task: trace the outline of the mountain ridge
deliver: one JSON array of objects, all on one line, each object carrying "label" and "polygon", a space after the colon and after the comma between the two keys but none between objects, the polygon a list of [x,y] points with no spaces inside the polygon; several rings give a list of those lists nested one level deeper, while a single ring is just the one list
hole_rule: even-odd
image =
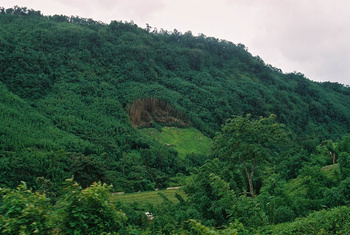
[{"label": "mountain ridge", "polygon": [[[28,149],[34,149],[42,154],[50,153],[60,155],[65,152],[67,156],[75,156],[74,161],[67,159],[67,169],[58,169],[60,177],[82,174],[85,186],[96,177],[115,184],[120,178],[122,187],[128,187],[126,182],[133,181],[130,191],[148,189],[157,174],[162,180],[161,185],[177,172],[189,173],[182,163],[177,161],[177,153],[164,147],[145,136],[140,135],[132,126],[127,110],[137,100],[148,98],[164,102],[173,110],[187,118],[192,125],[208,136],[213,137],[227,119],[235,115],[251,114],[255,117],[276,114],[279,122],[284,124],[295,133],[295,139],[301,143],[319,142],[325,139],[337,139],[350,132],[350,88],[341,84],[328,82],[322,83],[312,82],[300,73],[285,74],[280,70],[264,63],[260,57],[251,55],[243,44],[236,44],[204,35],[194,36],[189,32],[152,31],[140,28],[132,22],[113,21],[108,25],[88,19],[58,15],[44,16],[38,11],[15,7],[11,10],[0,9],[0,78],[1,88],[10,91],[0,95],[6,97],[15,96],[42,121],[47,126],[38,128],[28,117],[20,126],[12,115],[1,115],[1,130],[13,130],[22,125],[29,130],[24,134],[13,132],[14,139],[32,139],[32,141],[23,141],[15,148],[17,142],[8,137],[7,131],[1,135],[0,154],[7,156],[8,151],[15,152],[19,159],[30,154]],[[105,173],[95,175],[75,170],[71,164],[83,164]],[[13,178],[12,187],[21,181],[14,170],[5,172],[3,177],[7,179]],[[5,107],[11,106],[11,102],[2,99],[1,108],[6,113]],[[26,111],[18,106],[17,111],[26,118]],[[29,136],[44,128],[34,139]],[[143,177],[133,177],[131,172],[138,172]],[[33,184],[37,175],[33,174],[29,181]],[[163,155],[163,159],[159,162],[158,155]],[[48,171],[45,176],[53,178]],[[97,160],[102,163],[92,166]],[[153,161],[147,156],[154,156]]]}]

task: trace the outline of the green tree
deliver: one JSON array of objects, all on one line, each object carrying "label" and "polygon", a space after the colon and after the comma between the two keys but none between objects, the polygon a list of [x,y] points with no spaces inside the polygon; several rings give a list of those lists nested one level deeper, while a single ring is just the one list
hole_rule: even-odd
[{"label": "green tree", "polygon": [[257,120],[252,119],[250,114],[245,117],[239,116],[232,119],[229,119],[222,129],[220,133],[218,133],[214,139],[214,149],[218,151],[219,156],[223,157],[232,162],[233,163],[240,162],[243,166],[249,186],[249,193],[253,199],[255,197],[253,181],[254,174],[258,166],[267,162],[271,159],[271,157],[278,149],[277,145],[283,142],[287,139],[287,133],[283,125],[275,122],[276,115],[271,115],[267,118],[261,117]]}]

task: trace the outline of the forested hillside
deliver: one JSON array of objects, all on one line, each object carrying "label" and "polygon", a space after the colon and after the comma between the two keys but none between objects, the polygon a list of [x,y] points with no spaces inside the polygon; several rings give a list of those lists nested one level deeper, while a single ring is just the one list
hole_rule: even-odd
[{"label": "forested hillside", "polygon": [[[167,31],[150,27],[141,28],[132,22],[113,21],[107,24],[89,19],[59,15],[44,16],[38,11],[25,8],[16,7],[9,9],[0,8],[0,186],[3,197],[0,201],[0,231],[10,225],[6,222],[8,207],[11,203],[5,195],[29,195],[32,205],[41,204],[48,198],[52,201],[42,210],[52,210],[66,221],[57,222],[57,218],[44,223],[48,231],[59,230],[66,233],[74,231],[69,212],[79,200],[100,200],[106,211],[106,218],[110,216],[117,219],[119,224],[106,232],[117,231],[124,233],[142,231],[167,233],[238,232],[246,233],[279,231],[288,232],[286,228],[273,225],[291,221],[319,210],[347,205],[349,201],[349,192],[350,120],[350,87],[330,82],[319,83],[311,81],[299,72],[285,74],[279,69],[265,63],[260,57],[251,55],[245,46],[203,35],[195,36],[190,32]],[[178,195],[179,203],[164,202],[161,207],[147,209],[162,217],[149,224],[140,212],[146,208],[117,204],[116,208],[102,202],[108,198],[106,185],[92,183],[100,181],[114,186],[110,190],[130,192],[153,190],[174,185],[185,185],[186,199]],[[148,135],[150,127],[161,134],[167,126],[182,128],[195,128],[214,141],[211,153],[203,152],[177,152],[179,148]],[[336,214],[350,209],[343,207],[324,212]],[[101,193],[101,199],[89,198],[94,193]],[[298,223],[304,223],[315,218],[311,215]],[[33,192],[45,193],[46,197],[26,190],[27,185]],[[84,190],[69,180],[72,176]],[[236,126],[241,126],[246,133],[237,132]],[[11,192],[22,182],[27,184]],[[116,221],[108,221],[102,227],[106,227]],[[289,224],[291,234],[296,224]],[[67,209],[65,214],[54,207]],[[55,223],[65,227],[56,228]],[[347,226],[341,231],[349,231]]]}]

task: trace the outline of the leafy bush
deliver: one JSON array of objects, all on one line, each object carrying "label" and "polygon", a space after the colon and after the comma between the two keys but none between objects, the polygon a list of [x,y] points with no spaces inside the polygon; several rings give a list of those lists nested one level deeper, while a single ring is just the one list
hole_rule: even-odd
[{"label": "leafy bush", "polygon": [[50,229],[48,221],[48,212],[50,208],[49,200],[44,194],[34,193],[30,190],[28,190],[26,185],[23,181],[23,183],[17,187],[17,189],[0,189],[0,234],[45,234],[49,233]]},{"label": "leafy bush", "polygon": [[293,222],[279,224],[274,226],[270,226],[265,229],[261,229],[266,233],[271,234],[348,234],[350,231],[349,221],[350,219],[350,207],[338,207],[328,211],[326,210],[322,210],[318,212],[315,212],[304,218],[297,219]]},{"label": "leafy bush", "polygon": [[109,233],[117,232],[126,226],[126,221],[127,219],[124,213],[116,210],[115,206],[110,201],[110,190],[112,187],[105,184],[98,183],[94,183],[89,187],[83,190],[82,191],[78,184],[71,179],[66,180],[66,188],[67,192],[62,201],[58,205],[61,209],[62,222],[61,229],[62,232],[68,234],[91,234],[104,232]]}]

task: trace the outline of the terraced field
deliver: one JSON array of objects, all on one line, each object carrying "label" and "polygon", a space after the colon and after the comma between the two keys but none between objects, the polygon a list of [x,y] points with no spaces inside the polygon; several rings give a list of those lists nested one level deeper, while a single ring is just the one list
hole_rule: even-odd
[{"label": "terraced field", "polygon": [[184,157],[188,154],[193,153],[198,154],[209,155],[211,150],[212,140],[204,135],[196,129],[191,127],[189,128],[165,127],[160,131],[154,128],[146,128],[140,129],[140,132],[151,137],[155,138],[158,142],[167,146],[170,148],[174,148],[179,154],[180,157]]},{"label": "terraced field", "polygon": [[162,197],[158,194],[161,193],[171,201],[174,202],[178,202],[178,201],[175,196],[175,193],[177,193],[183,197],[185,197],[185,194],[181,188],[176,188],[174,189],[168,189],[156,191],[151,191],[135,193],[119,194],[113,194],[113,199],[117,201],[121,201],[125,203],[132,203],[145,204],[150,203],[154,205],[158,205],[162,203],[163,201]]}]

